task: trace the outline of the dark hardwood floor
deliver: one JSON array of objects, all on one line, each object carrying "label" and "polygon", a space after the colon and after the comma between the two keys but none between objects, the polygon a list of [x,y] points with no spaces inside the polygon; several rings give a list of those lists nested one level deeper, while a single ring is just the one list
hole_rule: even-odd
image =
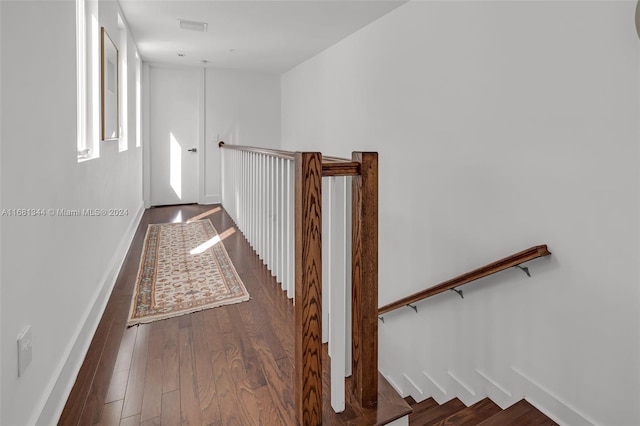
[{"label": "dark hardwood floor", "polygon": [[[255,254],[224,210],[211,206],[186,205],[150,209],[145,212],[78,376],[59,421],[63,425],[295,425],[293,395],[294,326],[292,305],[269,272]],[[226,250],[251,296],[250,301],[203,311],[183,316],[127,328],[126,323],[147,224],[185,221],[205,212],[223,238]],[[325,349],[324,424],[380,424],[412,411],[382,377],[379,384],[381,400],[377,408],[363,408],[351,403],[342,414],[334,414],[329,405],[329,364]]]}]

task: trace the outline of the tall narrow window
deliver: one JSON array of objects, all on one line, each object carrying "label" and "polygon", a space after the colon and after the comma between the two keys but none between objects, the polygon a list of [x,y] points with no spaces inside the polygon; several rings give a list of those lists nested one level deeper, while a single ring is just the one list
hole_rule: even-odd
[{"label": "tall narrow window", "polygon": [[140,57],[137,51],[135,55],[136,59],[135,88],[136,98],[136,147],[141,147],[142,131],[142,127],[141,104],[142,103],[141,96],[141,71],[142,66]]},{"label": "tall narrow window", "polygon": [[77,158],[79,162],[99,157],[99,91],[99,56],[100,52],[99,39],[98,12],[97,1],[76,0],[76,38],[77,92]]},{"label": "tall narrow window", "polygon": [[118,16],[118,23],[120,44],[119,48],[120,70],[120,121],[119,144],[119,152],[126,151],[128,148],[128,70],[127,65],[128,61],[127,44],[127,31],[125,21],[119,13]]},{"label": "tall narrow window", "polygon": [[89,129],[88,127],[89,138],[92,144],[92,148],[95,158],[99,156],[101,124],[101,111],[100,107],[101,103],[101,84],[100,80],[101,76],[101,38],[100,27],[98,17],[98,5],[96,1],[89,2],[91,10],[89,15],[91,19],[91,34],[90,38],[91,42],[90,55],[90,76],[91,80],[90,85],[91,88],[88,95],[88,117]]},{"label": "tall narrow window", "polygon": [[87,70],[86,55],[86,23],[85,0],[76,0],[76,44],[77,100],[77,144],[78,160],[89,158],[90,148],[87,143],[86,96],[87,96],[86,77]]}]

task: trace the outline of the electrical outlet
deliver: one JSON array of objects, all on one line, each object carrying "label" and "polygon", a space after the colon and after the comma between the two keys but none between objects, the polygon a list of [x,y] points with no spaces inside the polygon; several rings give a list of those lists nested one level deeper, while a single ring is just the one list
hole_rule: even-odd
[{"label": "electrical outlet", "polygon": [[31,326],[29,325],[22,331],[18,337],[17,344],[18,342],[18,377],[23,376],[26,370],[32,359],[32,341]]}]

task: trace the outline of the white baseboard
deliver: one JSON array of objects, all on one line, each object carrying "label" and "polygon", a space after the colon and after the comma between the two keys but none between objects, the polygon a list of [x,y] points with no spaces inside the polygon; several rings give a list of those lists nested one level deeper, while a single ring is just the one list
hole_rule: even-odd
[{"label": "white baseboard", "polygon": [[434,379],[430,374],[425,371],[421,372],[426,379],[427,387],[426,391],[427,395],[433,397],[435,401],[439,404],[443,404],[455,397],[455,395],[451,394],[445,386]]},{"label": "white baseboard", "polygon": [[476,372],[483,383],[486,395],[502,409],[505,409],[512,405],[520,399],[514,393],[510,391],[503,385],[493,378],[492,378],[486,373],[476,368]]},{"label": "white baseboard", "polygon": [[48,386],[43,398],[35,410],[28,424],[43,425],[52,425],[57,424],[65,405],[99,322],[101,318],[122,265],[144,212],[144,205],[142,202],[122,238],[118,247],[106,268],[101,284],[93,297],[93,302],[85,312],[82,320],[75,331],[74,336],[66,350],[61,362],[58,366],[54,375]]},{"label": "white baseboard", "polygon": [[466,406],[470,406],[474,404],[484,398],[484,395],[480,393],[473,388],[477,386],[470,384],[467,378],[463,379],[453,372],[448,369],[447,374],[449,375],[451,384],[454,392],[459,400],[463,402]]},{"label": "white baseboard", "polygon": [[384,372],[380,371],[381,373],[389,383],[403,398],[409,395],[410,394],[404,392],[402,387],[397,384],[390,375],[384,373]]},{"label": "white baseboard", "polygon": [[403,398],[410,394],[418,402],[428,398],[423,389],[413,380],[407,374],[403,374],[404,383],[406,383],[408,391],[407,395],[403,395]]},{"label": "white baseboard", "polygon": [[512,369],[520,379],[523,395],[527,401],[554,421],[560,425],[572,425],[591,426],[596,424],[593,420],[589,419],[586,415],[582,414],[541,385],[537,383],[523,372],[516,367],[512,367]]},{"label": "white baseboard", "polygon": [[214,194],[210,195],[205,195],[203,200],[199,203],[204,205],[215,204],[220,204],[221,202],[221,195],[219,194]]},{"label": "white baseboard", "polygon": [[597,423],[545,388],[516,367],[510,367],[513,373],[509,380],[510,386],[500,383],[481,370],[475,369],[477,383],[472,384],[467,376],[463,378],[448,370],[443,380],[436,381],[426,370],[422,372],[423,380],[419,380],[406,374],[402,374],[403,387],[398,386],[390,377],[385,376],[395,389],[404,397],[411,395],[418,402],[431,397],[439,404],[443,404],[457,396],[467,407],[486,397],[489,398],[504,410],[523,398],[547,416],[560,425],[576,425],[593,426]]}]

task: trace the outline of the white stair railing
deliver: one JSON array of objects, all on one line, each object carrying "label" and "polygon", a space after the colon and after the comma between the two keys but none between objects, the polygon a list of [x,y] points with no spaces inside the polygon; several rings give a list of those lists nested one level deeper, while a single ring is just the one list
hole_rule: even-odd
[{"label": "white stair railing", "polygon": [[221,150],[222,180],[222,205],[260,258],[272,273],[290,299],[294,297],[294,223],[293,219],[294,195],[293,177],[294,171],[293,158],[282,158],[267,154],[237,150]]},{"label": "white stair railing", "polygon": [[[344,412],[346,399],[345,378],[353,374],[351,393],[364,405],[376,402],[377,390],[377,153],[354,153],[354,161],[322,156],[318,153],[299,153],[221,144],[222,150],[222,204],[241,232],[290,298],[294,298],[297,291],[302,299],[295,305],[296,328],[308,330],[296,337],[296,368],[303,368],[303,383],[296,382],[296,415],[306,423],[321,424],[321,403],[322,365],[317,361],[321,351],[320,342],[327,343],[331,364],[331,406],[337,412]],[[310,207],[296,212],[296,190],[298,204]],[[353,305],[357,306],[358,318],[352,318]],[[296,237],[300,242],[300,253],[296,257]],[[295,260],[302,262],[296,277]],[[296,230],[296,216],[300,222]]]}]

